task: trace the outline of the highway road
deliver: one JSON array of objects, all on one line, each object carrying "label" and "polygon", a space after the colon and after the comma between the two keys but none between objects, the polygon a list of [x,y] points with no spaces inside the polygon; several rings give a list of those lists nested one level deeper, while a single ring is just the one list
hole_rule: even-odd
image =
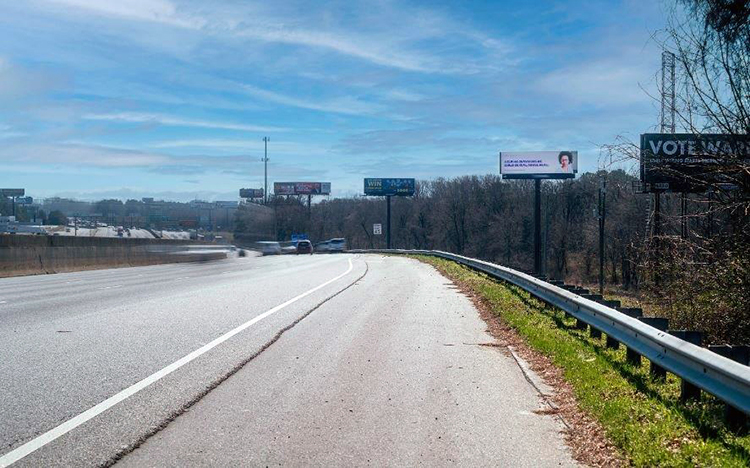
[{"label": "highway road", "polygon": [[474,305],[431,267],[407,258],[341,254],[331,255],[235,258],[222,261],[129,268],[0,279],[0,466],[94,466],[118,463],[125,466],[408,465],[456,465],[568,466],[575,464],[563,440],[560,423],[554,417],[535,413],[543,405],[537,391],[526,379],[515,361],[495,348]]}]

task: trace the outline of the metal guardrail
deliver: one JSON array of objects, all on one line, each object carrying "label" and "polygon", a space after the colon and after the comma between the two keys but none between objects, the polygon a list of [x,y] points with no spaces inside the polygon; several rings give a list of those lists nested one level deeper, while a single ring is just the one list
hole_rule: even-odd
[{"label": "metal guardrail", "polygon": [[581,321],[613,338],[657,365],[705,391],[746,414],[750,414],[750,367],[744,365],[671,335],[611,308],[524,273],[495,264],[442,251],[393,249],[389,250],[351,250],[352,253],[378,253],[424,255],[439,257],[457,262],[522,288],[540,299],[557,307]]}]

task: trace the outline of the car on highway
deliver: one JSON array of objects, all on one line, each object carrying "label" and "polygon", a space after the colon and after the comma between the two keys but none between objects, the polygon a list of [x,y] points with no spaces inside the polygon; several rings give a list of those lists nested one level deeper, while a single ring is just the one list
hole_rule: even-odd
[{"label": "car on highway", "polygon": [[281,252],[283,254],[296,254],[297,252],[296,246],[296,242],[288,241],[283,241],[285,242],[280,242]]},{"label": "car on highway", "polygon": [[336,238],[320,242],[315,245],[315,251],[318,253],[329,253],[344,252],[346,249],[346,240],[343,238]]},{"label": "car on highway", "polygon": [[344,252],[346,249],[346,240],[343,238],[335,238],[328,241],[328,251],[332,253],[340,252]]},{"label": "car on highway", "polygon": [[296,245],[296,253],[299,254],[313,254],[313,247],[312,243],[308,240],[299,240]]},{"label": "car on highway", "polygon": [[263,255],[278,255],[282,254],[282,249],[280,243],[276,241],[259,241],[255,243],[256,249]]}]

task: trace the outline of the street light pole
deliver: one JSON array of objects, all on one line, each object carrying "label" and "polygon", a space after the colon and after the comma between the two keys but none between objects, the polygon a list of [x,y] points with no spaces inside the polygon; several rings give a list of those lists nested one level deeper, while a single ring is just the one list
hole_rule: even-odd
[{"label": "street light pole", "polygon": [[267,151],[267,145],[269,140],[268,136],[263,138],[264,144],[264,156],[263,160],[264,164],[264,177],[265,181],[264,186],[264,204],[267,204],[268,198],[268,181],[267,164],[268,160]]}]

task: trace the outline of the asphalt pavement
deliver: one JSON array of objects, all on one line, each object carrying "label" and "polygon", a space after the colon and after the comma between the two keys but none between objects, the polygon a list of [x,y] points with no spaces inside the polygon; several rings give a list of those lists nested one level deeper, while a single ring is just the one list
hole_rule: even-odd
[{"label": "asphalt pavement", "polygon": [[513,359],[496,349],[472,303],[430,267],[410,259],[369,255],[317,255],[247,258],[192,264],[179,264],[0,279],[0,466],[97,466],[118,462],[125,466],[408,465],[474,465],[555,466],[574,464],[560,434],[560,423],[551,416],[536,414],[543,404]]}]

